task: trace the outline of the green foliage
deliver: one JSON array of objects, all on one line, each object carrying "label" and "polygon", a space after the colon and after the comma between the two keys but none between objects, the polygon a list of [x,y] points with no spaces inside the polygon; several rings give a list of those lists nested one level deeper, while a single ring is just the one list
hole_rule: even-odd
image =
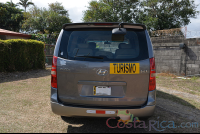
[{"label": "green foliage", "polygon": [[37,33],[39,34],[32,34],[32,35],[31,39],[41,41],[45,43],[46,44],[50,44],[55,45],[56,43],[57,37],[58,39],[58,34],[55,33],[51,34],[43,34]]},{"label": "green foliage", "polygon": [[142,1],[140,4],[140,9],[137,16],[135,21],[138,23],[142,23],[146,25],[149,31],[161,30],[166,29],[179,28],[182,26],[188,25],[190,22],[190,18],[194,18],[197,16],[196,15],[200,12],[196,11],[197,6],[195,5],[193,0],[149,0],[147,1]]},{"label": "green foliage", "polygon": [[13,4],[12,0],[10,2],[6,2],[7,5],[11,7],[17,7],[19,5],[14,3]]},{"label": "green foliage", "polygon": [[22,27],[26,32],[37,33],[39,32],[45,34],[43,33],[48,33],[50,34],[55,33],[59,33],[62,28],[63,24],[67,23],[71,23],[71,21],[69,18],[68,11],[65,9],[64,8],[61,3],[55,2],[57,3],[53,3],[49,4],[49,8],[48,9],[44,8],[39,8],[35,6],[29,10],[29,12],[24,13],[26,19],[25,20],[22,26]]},{"label": "green foliage", "polygon": [[101,0],[97,1],[91,1],[89,4],[88,10],[84,11],[83,21],[86,22],[124,22],[130,22],[130,23],[134,22],[135,14],[137,10],[137,5],[139,4],[139,0]]},{"label": "green foliage", "polygon": [[31,5],[35,6],[34,5],[34,3],[32,2],[27,2],[30,0],[21,0],[19,1],[21,2],[17,3],[25,8],[25,12],[26,12],[26,8],[30,6]]},{"label": "green foliage", "polygon": [[89,6],[87,10],[82,13],[84,13],[83,20],[85,22],[119,22],[140,23],[145,24],[147,27],[148,31],[162,30],[164,29],[179,28],[182,26],[188,25],[190,22],[190,18],[195,18],[199,11],[196,10],[197,6],[198,5],[195,5],[193,0],[147,0],[149,1],[143,0],[100,0],[98,1],[93,1],[89,2]]},{"label": "green foliage", "polygon": [[191,80],[195,81],[200,78],[196,76],[193,76],[192,78],[191,76]]},{"label": "green foliage", "polygon": [[49,5],[49,10],[53,11],[59,14],[59,15],[63,15],[69,17],[68,12],[66,9],[65,10],[62,4],[63,3],[56,2],[54,3],[47,4]]},{"label": "green foliage", "polygon": [[45,67],[45,62],[44,47],[44,43],[40,41],[30,40],[17,39],[14,39],[10,40],[0,40],[0,60],[1,64],[0,68],[0,72],[4,72],[5,71],[9,72],[16,71],[24,71],[32,69],[44,69]]},{"label": "green foliage", "polygon": [[15,7],[10,6],[7,2],[6,4],[0,3],[0,28],[14,31],[18,32],[21,27],[20,25],[23,20],[24,19],[22,10]]}]

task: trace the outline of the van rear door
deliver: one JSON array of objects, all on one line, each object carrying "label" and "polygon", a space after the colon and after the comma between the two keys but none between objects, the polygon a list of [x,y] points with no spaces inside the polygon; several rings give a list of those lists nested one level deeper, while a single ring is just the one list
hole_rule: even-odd
[{"label": "van rear door", "polygon": [[115,42],[117,41],[112,41],[112,28],[76,28],[64,30],[61,42],[57,62],[57,73],[58,95],[59,100],[66,105],[86,106],[105,107],[124,107],[141,106],[146,103],[147,99],[149,84],[149,71],[150,65],[146,37],[144,29],[139,29],[127,28],[127,33],[123,41]]}]

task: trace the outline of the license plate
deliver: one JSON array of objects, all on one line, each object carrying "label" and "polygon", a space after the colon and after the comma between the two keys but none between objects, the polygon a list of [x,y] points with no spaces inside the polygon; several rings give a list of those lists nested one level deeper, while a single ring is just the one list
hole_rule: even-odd
[{"label": "license plate", "polygon": [[93,95],[98,95],[96,96],[101,95],[111,95],[111,87],[105,86],[94,86],[93,89]]},{"label": "license plate", "polygon": [[140,63],[110,63],[110,74],[140,74]]}]

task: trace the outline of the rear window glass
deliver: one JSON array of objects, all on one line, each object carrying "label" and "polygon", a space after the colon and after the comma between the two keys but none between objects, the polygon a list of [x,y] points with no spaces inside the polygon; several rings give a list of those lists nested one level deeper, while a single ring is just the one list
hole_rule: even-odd
[{"label": "rear window glass", "polygon": [[139,60],[143,60],[148,58],[148,50],[146,38],[144,30],[138,30],[128,29],[123,41],[112,41],[112,29],[71,29],[73,30],[64,31],[63,34],[60,47],[59,50],[59,57],[60,57],[72,60],[98,61],[122,61]]}]

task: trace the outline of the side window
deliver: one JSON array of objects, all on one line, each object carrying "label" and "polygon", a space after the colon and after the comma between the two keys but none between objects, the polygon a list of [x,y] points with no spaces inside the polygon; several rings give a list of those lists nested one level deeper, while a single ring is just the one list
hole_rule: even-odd
[{"label": "side window", "polygon": [[68,58],[68,54],[67,49],[69,38],[71,34],[72,31],[64,31],[62,37],[60,46],[58,56],[64,58],[68,59],[66,58]]}]

